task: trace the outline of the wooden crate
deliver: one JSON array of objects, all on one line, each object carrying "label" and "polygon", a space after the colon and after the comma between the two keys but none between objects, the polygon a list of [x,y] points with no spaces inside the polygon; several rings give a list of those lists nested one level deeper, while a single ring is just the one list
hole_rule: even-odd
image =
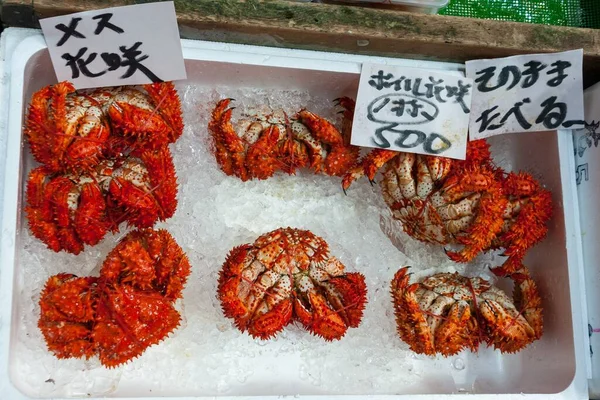
[{"label": "wooden crate", "polygon": [[[579,48],[584,48],[584,83],[586,87],[600,80],[600,30],[551,26],[411,13],[386,9],[314,3],[302,3],[283,0],[175,0],[181,37],[186,38],[269,46],[361,54],[461,62],[472,59],[501,57],[527,53],[564,51]],[[2,6],[2,18],[6,26],[39,27],[38,20],[42,18],[93,9],[134,4],[135,0],[4,0]]]}]

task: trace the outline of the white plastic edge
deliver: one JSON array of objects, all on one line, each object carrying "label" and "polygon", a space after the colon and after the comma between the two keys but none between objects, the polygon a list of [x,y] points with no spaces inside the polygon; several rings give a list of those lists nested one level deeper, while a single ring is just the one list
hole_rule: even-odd
[{"label": "white plastic edge", "polygon": [[[0,392],[2,398],[19,400],[28,399],[11,384],[9,372],[9,346],[11,332],[16,229],[17,225],[16,217],[19,192],[21,142],[24,74],[11,74],[9,83],[3,82],[2,86],[9,85],[9,109],[8,130],[7,143],[2,230],[0,253]],[[319,65],[319,70],[340,72],[359,73],[362,62],[409,66],[417,66],[420,61],[289,49],[272,48],[224,43],[185,40],[181,39],[184,58],[209,61],[222,61],[244,64],[307,69],[315,69],[315,65]],[[568,162],[560,162],[565,220],[574,222],[566,225],[570,290],[571,296],[584,293],[581,283],[582,270],[580,249],[578,204],[573,175],[574,165],[572,138],[569,131],[558,131],[559,158]],[[559,394],[478,394],[475,398],[509,400],[588,399],[587,376],[584,358],[587,353],[584,325],[585,318],[581,301],[586,302],[584,297],[579,301],[571,299],[576,363],[575,376],[569,387]],[[23,71],[30,57],[47,46],[41,33],[21,40],[13,52],[20,56],[11,60],[10,71]],[[385,400],[390,399],[471,400],[475,397],[470,394],[412,395],[342,396],[347,400],[378,399]],[[464,65],[452,63],[438,63],[441,70],[464,71]],[[257,399],[250,396],[227,396],[220,399]],[[302,396],[314,400],[327,399],[331,396]],[[6,40],[14,33],[8,28],[3,34]],[[265,396],[265,400],[292,396]],[[190,399],[199,397],[177,397],[172,400]]]}]

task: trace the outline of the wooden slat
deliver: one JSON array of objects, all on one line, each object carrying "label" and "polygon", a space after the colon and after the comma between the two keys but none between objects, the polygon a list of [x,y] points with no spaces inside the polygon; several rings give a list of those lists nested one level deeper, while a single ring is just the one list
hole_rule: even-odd
[{"label": "wooden slat", "polygon": [[[600,80],[600,30],[550,26],[421,14],[361,7],[312,3],[301,3],[283,0],[175,0],[181,36],[187,38],[292,48],[297,48],[361,54],[462,62],[472,59],[500,57],[526,53],[562,51],[578,48],[584,48],[584,79],[587,86]],[[131,0],[5,0],[3,8],[3,18],[8,26],[37,26],[37,19],[74,12],[137,3]],[[27,14],[27,8],[32,19],[25,21]]]}]

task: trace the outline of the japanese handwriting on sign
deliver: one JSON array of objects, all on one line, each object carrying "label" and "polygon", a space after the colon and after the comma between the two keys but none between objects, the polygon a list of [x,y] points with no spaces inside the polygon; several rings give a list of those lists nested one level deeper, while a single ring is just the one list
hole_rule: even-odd
[{"label": "japanese handwriting on sign", "polygon": [[582,52],[579,50],[563,53],[520,56],[496,60],[480,60],[467,62],[467,76],[474,79],[473,108],[470,123],[471,139],[479,139],[502,133],[513,132],[552,130],[583,125],[583,101],[581,73],[582,64],[581,60]]},{"label": "japanese handwriting on sign", "polygon": [[173,1],[111,8],[98,11],[91,11],[44,19],[40,21],[59,80],[69,80],[78,88],[152,83],[186,78]]},{"label": "japanese handwriting on sign", "polygon": [[471,103],[472,80],[464,78],[460,73],[451,74],[385,65],[363,64],[353,124],[352,144],[362,146],[465,159],[467,127]]},{"label": "japanese handwriting on sign", "polygon": [[77,54],[73,55],[66,53],[61,56],[67,61],[66,65],[70,67],[72,72],[72,79],[78,78],[82,74],[88,77],[98,77],[103,75],[109,71],[113,71],[121,67],[127,67],[126,71],[121,77],[122,79],[130,77],[138,70],[152,80],[152,82],[159,82],[163,81],[145,66],[141,62],[147,59],[148,55],[143,55],[138,49],[142,44],[142,42],[136,42],[132,47],[122,46],[119,47],[121,54],[103,52],[100,57],[104,62],[106,68],[98,72],[93,72],[88,69],[88,65],[95,60],[98,55],[96,52],[88,54],[84,61],[83,57],[88,50],[86,47],[81,48]]},{"label": "japanese handwriting on sign", "polygon": [[[470,111],[464,101],[464,97],[468,94],[472,84],[464,84],[462,80],[458,80],[457,86],[443,85],[444,79],[436,79],[432,76],[428,76],[428,81],[424,83],[422,78],[411,79],[404,76],[396,78],[390,73],[384,74],[384,71],[380,69],[377,73],[370,76],[369,85],[379,91],[390,88],[397,92],[402,91],[410,92],[414,97],[424,97],[428,99],[434,98],[438,103],[444,103],[450,99],[454,99],[454,102],[459,104],[465,114]],[[425,89],[421,92],[421,84]]]},{"label": "japanese handwriting on sign", "polygon": [[[71,79],[76,79],[82,74],[87,77],[92,78],[99,77],[110,71],[123,67],[127,68],[126,72],[121,76],[122,79],[130,77],[138,70],[154,82],[162,82],[151,70],[141,63],[149,57],[148,55],[142,55],[142,51],[138,50],[143,43],[139,41],[131,46],[119,46],[120,54],[104,52],[100,55],[105,67],[97,72],[93,72],[88,65],[92,63],[97,59],[98,53],[93,51],[88,54],[88,47],[81,47],[75,55],[70,54],[66,51],[61,57],[66,60],[66,66],[71,67]],[[63,45],[72,37],[75,39],[86,39],[84,35],[76,30],[78,25],[82,18],[72,18],[68,27],[61,22],[54,27],[64,33],[56,45],[59,47]],[[97,26],[94,31],[94,35],[99,35],[107,28],[118,34],[125,33],[124,29],[117,26],[110,22],[113,13],[104,13],[92,17],[93,20],[97,20]]]}]

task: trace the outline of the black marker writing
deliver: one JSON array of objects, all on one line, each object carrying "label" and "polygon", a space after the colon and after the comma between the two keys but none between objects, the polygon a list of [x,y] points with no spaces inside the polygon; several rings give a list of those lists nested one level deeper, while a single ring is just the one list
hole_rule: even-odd
[{"label": "black marker writing", "polygon": [[67,60],[66,66],[71,67],[71,79],[77,79],[82,75],[86,77],[93,78],[101,76],[110,71],[114,71],[120,68],[127,68],[125,72],[120,78],[125,79],[131,77],[135,72],[139,71],[145,75],[154,82],[162,82],[162,80],[157,76],[147,67],[142,62],[150,57],[147,55],[142,55],[142,52],[138,49],[142,44],[142,42],[136,42],[132,47],[120,46],[119,48],[122,54],[104,52],[100,55],[100,59],[104,61],[106,68],[99,72],[91,72],[89,65],[95,61],[98,55],[96,52],[89,53],[85,59],[83,58],[88,49],[87,47],[81,48],[75,56],[68,53],[63,53],[62,58]]},{"label": "black marker writing", "polygon": [[63,59],[67,60],[66,65],[71,68],[72,76],[72,80],[80,77],[80,73],[87,77],[92,78],[102,76],[107,71],[103,71],[96,73],[91,72],[88,68],[88,65],[94,61],[97,57],[97,53],[92,53],[88,55],[87,60],[82,58],[89,48],[83,46],[75,56],[65,52],[62,56]]},{"label": "black marker writing", "polygon": [[540,74],[540,72],[546,68],[546,65],[538,61],[533,60],[523,64],[526,68],[521,75],[525,77],[521,86],[523,88],[528,88],[534,85],[538,81]]},{"label": "black marker writing", "polygon": [[134,45],[128,48],[125,46],[121,46],[118,48],[122,51],[123,61],[121,62],[121,66],[129,68],[121,78],[126,78],[130,77],[138,70],[144,74],[150,79],[154,82],[162,82],[162,80],[155,75],[155,74],[140,62],[144,61],[150,57],[148,55],[144,55],[138,58],[143,53],[137,49],[142,45],[142,42],[136,42]]},{"label": "black marker writing", "polygon": [[382,134],[385,132],[391,132],[398,135],[394,143],[397,147],[404,149],[414,148],[421,145],[427,153],[437,155],[446,151],[452,147],[451,141],[437,133],[427,134],[421,131],[413,129],[395,129],[399,124],[392,124],[387,126],[376,129],[375,136],[379,141],[372,139],[372,141],[377,147],[384,148],[389,148],[391,145],[388,139]]},{"label": "black marker writing", "polygon": [[[444,85],[444,79],[436,79],[432,76],[427,77],[429,82],[425,81],[421,78],[406,78],[404,75],[396,79],[392,73],[386,73],[382,70],[378,70],[377,74],[371,76],[368,84],[377,90],[393,88],[396,92],[403,91],[410,93],[414,98],[433,100],[438,103],[446,103],[448,99],[454,98],[454,103],[459,104],[464,113],[468,114],[470,111],[465,102],[465,97],[470,94],[471,84],[464,84],[461,79],[456,86],[450,85]],[[444,97],[443,92],[446,92]]]},{"label": "black marker writing", "polygon": [[558,60],[550,65],[556,68],[551,69],[546,73],[549,75],[557,73],[557,76],[547,82],[547,86],[555,87],[559,86],[568,75],[565,72],[565,70],[573,64],[569,63],[571,62]]},{"label": "black marker writing", "polygon": [[446,86],[447,96],[449,98],[455,97],[455,103],[458,103],[461,107],[464,113],[469,114],[470,110],[467,106],[464,101],[464,97],[469,94],[469,89],[471,88],[471,84],[464,85],[462,81],[463,80],[459,80],[457,86]]},{"label": "black marker writing", "polygon": [[106,13],[104,14],[100,14],[91,18],[95,20],[99,20],[95,31],[94,32],[95,35],[99,35],[106,28],[110,29],[119,34],[124,32],[123,29],[109,22],[113,14],[111,13]]},{"label": "black marker writing", "polygon": [[414,118],[419,115],[419,109],[423,108],[424,106],[418,103],[417,99],[413,99],[407,102],[403,99],[393,100],[394,107],[391,108],[391,111],[395,113],[395,115],[399,117],[403,116],[407,105],[409,106],[408,111],[409,115]]},{"label": "black marker writing", "polygon": [[68,27],[62,23],[55,26],[55,28],[65,33],[58,42],[57,47],[62,46],[71,36],[82,39],[85,39],[85,36],[76,30],[78,24],[83,18],[72,18],[70,22]]},{"label": "black marker writing", "polygon": [[509,90],[517,85],[521,78],[521,71],[516,65],[510,65],[502,68],[501,72],[499,74],[496,85],[490,86],[488,85],[495,74],[496,67],[492,66],[476,72],[476,75],[480,75],[474,81],[477,85],[477,89],[482,93],[493,91],[502,87],[511,79],[511,83],[505,90]]}]

